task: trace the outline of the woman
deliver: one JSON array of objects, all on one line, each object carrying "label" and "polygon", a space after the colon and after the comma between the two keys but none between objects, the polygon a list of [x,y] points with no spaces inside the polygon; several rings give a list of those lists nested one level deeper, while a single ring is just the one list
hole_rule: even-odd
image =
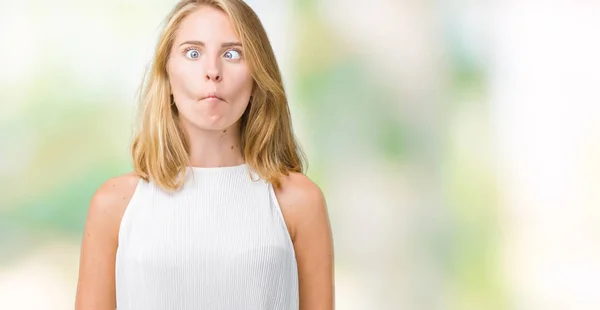
[{"label": "woman", "polygon": [[110,179],[100,187],[91,199],[82,244],[76,302],[77,310],[116,309],[122,310],[183,309],[311,309],[334,309],[333,258],[331,234],[324,196],[319,188],[302,173],[303,166],[292,130],[287,101],[277,63],[266,33],[254,12],[242,0],[187,0],[179,2],[168,17],[165,29],[158,43],[154,60],[141,96],[141,122],[131,147],[135,172]]}]

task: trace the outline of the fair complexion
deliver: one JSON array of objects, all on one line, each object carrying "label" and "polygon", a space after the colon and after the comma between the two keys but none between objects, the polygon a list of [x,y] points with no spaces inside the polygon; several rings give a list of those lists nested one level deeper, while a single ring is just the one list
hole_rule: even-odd
[{"label": "fair complexion", "polygon": [[[240,141],[239,120],[247,106],[253,86],[251,75],[243,57],[243,47],[238,45],[239,39],[225,13],[209,7],[204,7],[185,18],[175,38],[167,68],[174,98],[180,114],[180,119],[189,137],[191,162],[193,166],[215,167],[236,165],[244,162],[238,146]],[[276,190],[276,195],[294,245],[299,273],[300,310],[333,310],[334,306],[333,246],[325,199],[320,189],[304,174],[292,173],[281,178],[281,187]],[[139,177],[131,173],[110,179],[99,188],[93,196],[89,208],[82,241],[75,310],[114,310],[116,306],[115,283],[115,262],[118,243],[118,231],[122,216],[135,190]]]},{"label": "fair complexion", "polygon": [[131,173],[107,180],[92,197],[88,211],[80,252],[80,263],[75,305],[75,310],[114,310],[116,306],[115,275],[115,265],[118,240],[118,231],[123,213],[132,196],[139,179],[135,174]]},{"label": "fair complexion", "polygon": [[293,242],[298,266],[299,280],[299,290],[300,310],[334,310],[334,264],[332,236],[325,199],[322,192],[317,185],[304,175],[299,173],[292,173],[281,178],[282,183],[280,188],[276,190],[276,195]]},{"label": "fair complexion", "polygon": [[244,163],[240,146],[239,120],[248,105],[254,82],[244,56],[243,46],[228,17],[224,12],[206,5],[183,19],[175,38],[167,68],[173,97],[179,113],[181,123],[189,138],[191,166],[207,167],[230,166]]}]

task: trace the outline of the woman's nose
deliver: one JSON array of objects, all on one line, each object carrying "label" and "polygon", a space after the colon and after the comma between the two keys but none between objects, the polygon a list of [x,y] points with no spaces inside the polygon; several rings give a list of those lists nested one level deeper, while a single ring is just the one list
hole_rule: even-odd
[{"label": "woman's nose", "polygon": [[206,70],[205,73],[205,79],[208,81],[213,80],[211,81],[220,82],[222,79],[222,71],[221,73],[220,67],[218,63],[218,60],[207,59],[205,65]]},{"label": "woman's nose", "polygon": [[208,80],[212,80],[216,82],[220,82],[222,78],[221,74],[217,71],[219,70],[209,70],[211,71],[207,71],[205,78]]}]

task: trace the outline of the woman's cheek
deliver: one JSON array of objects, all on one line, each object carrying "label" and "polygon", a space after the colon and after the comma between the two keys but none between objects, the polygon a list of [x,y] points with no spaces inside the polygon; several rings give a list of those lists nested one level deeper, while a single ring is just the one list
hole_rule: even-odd
[{"label": "woman's cheek", "polygon": [[196,100],[200,99],[202,93],[200,88],[200,84],[197,80],[197,76],[190,70],[183,70],[174,70],[171,79],[171,85],[174,92],[178,92],[189,99]]}]

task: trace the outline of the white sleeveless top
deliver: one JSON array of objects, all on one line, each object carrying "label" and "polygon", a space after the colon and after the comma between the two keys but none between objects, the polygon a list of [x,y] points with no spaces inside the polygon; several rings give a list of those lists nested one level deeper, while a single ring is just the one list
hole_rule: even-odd
[{"label": "white sleeveless top", "polygon": [[214,168],[189,168],[183,188],[170,195],[151,182],[140,181],[123,215],[118,237],[119,245],[116,256],[116,297],[118,310],[198,310],[298,310],[299,306],[297,265],[293,245],[271,184],[253,174],[251,179],[248,166],[244,164],[238,166]]}]

